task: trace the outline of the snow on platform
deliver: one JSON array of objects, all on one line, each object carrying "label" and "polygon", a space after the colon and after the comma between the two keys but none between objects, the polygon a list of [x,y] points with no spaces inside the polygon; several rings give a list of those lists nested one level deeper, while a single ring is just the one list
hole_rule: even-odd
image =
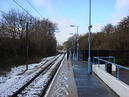
[{"label": "snow on platform", "polygon": [[49,87],[49,88],[45,96],[46,97],[78,97],[77,90],[73,74],[72,65],[71,67],[71,63],[70,59],[68,62],[66,59],[66,55],[64,60],[60,66],[50,86]]}]

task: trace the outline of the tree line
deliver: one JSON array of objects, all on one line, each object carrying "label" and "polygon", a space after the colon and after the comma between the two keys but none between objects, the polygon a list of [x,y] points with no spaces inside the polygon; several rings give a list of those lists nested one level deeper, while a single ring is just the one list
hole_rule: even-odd
[{"label": "tree line", "polygon": [[[116,25],[108,24],[102,28],[100,32],[95,32],[91,34],[91,49],[95,51],[97,51],[97,53],[101,51],[107,51],[109,52],[111,56],[115,56],[116,57],[116,61],[121,64],[125,65],[129,64],[128,57],[129,59],[129,16],[128,16],[124,18]],[[79,50],[84,51],[84,50],[87,51],[88,49],[88,33],[84,34],[86,35],[81,35],[77,38],[79,38],[78,43],[79,41]],[[65,42],[64,43],[65,47],[68,48],[75,48],[76,50],[76,44],[77,46],[76,40],[77,42],[76,35],[75,35],[71,37]],[[73,46],[72,44],[72,39],[74,42]],[[102,55],[102,52],[101,53]]]},{"label": "tree line", "polygon": [[26,39],[27,32],[28,30],[28,45],[29,59],[32,60],[37,58],[49,56],[57,54],[56,53],[56,43],[55,32],[57,29],[57,25],[49,20],[50,19],[42,18],[44,19],[39,19],[35,17],[29,15],[24,12],[21,12],[17,10],[13,9],[12,9],[6,13],[3,12],[0,17],[0,64],[4,64],[6,66],[7,66],[6,64],[13,64],[11,63],[20,64],[24,64],[25,62],[26,55],[27,37]]},{"label": "tree line", "polygon": [[[129,50],[129,16],[126,17],[120,21],[117,25],[108,24],[102,28],[100,32],[98,32],[92,33],[91,38],[92,49],[95,50]],[[79,46],[80,50],[88,50],[88,33],[84,34],[86,35],[80,35],[79,38],[78,43],[79,41]],[[67,40],[64,44],[66,45],[67,43],[67,48],[71,48],[72,46],[72,41],[73,39],[75,43],[77,41],[76,37],[76,33],[75,35],[69,38],[68,41]]]},{"label": "tree line", "polygon": [[[104,27],[103,28],[101,31],[102,32],[92,33],[92,49],[95,50],[129,50],[129,16],[127,17],[126,17],[122,20],[116,25],[115,26],[111,24],[108,24]],[[86,35],[80,36],[79,41],[80,45],[80,49],[86,49],[84,50],[88,49],[88,34],[84,34]]]}]

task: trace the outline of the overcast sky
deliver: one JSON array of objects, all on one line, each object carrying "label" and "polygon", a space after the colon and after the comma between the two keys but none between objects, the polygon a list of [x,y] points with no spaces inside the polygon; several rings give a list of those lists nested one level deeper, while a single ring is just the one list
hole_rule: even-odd
[{"label": "overcast sky", "polygon": [[[71,36],[69,33],[76,33],[76,28],[72,28],[68,25],[74,24],[79,26],[79,34],[83,34],[88,32],[87,27],[88,29],[88,14],[89,0],[29,0],[34,7],[39,11],[42,16],[36,13],[26,1],[27,0],[15,0],[35,17],[44,18],[48,18],[52,21],[58,24],[58,27],[60,32],[56,34],[56,37],[59,43],[61,44],[65,41]],[[92,0],[92,26],[93,24],[92,32],[100,31],[103,26],[109,23],[113,24],[117,24],[122,18],[128,15],[129,15],[129,0]],[[0,10],[6,12],[12,8],[16,8],[17,9],[22,10],[21,8],[16,5],[13,1],[14,0],[0,0]]]}]

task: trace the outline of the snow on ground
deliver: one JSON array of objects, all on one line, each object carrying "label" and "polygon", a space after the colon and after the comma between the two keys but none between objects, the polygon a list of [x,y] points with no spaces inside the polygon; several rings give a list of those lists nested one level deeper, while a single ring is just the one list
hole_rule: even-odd
[{"label": "snow on ground", "polygon": [[57,72],[55,77],[54,78],[50,86],[49,87],[49,88],[45,96],[46,97],[78,97],[77,89],[76,86],[74,77],[73,73],[71,60],[67,60],[66,57],[66,55],[64,59],[64,60],[60,66]]},{"label": "snow on ground", "polygon": [[68,90],[69,86],[68,81],[69,73],[68,69],[67,64],[63,64],[60,71],[58,76],[56,80],[57,80],[56,84],[53,90],[54,90],[52,97],[67,97],[65,96],[69,95]]},{"label": "snow on ground", "polygon": [[53,72],[53,69],[54,71],[56,67],[58,62],[62,59],[63,56],[61,56],[52,66],[44,75],[44,73],[40,74],[41,75],[37,77],[27,88],[23,91],[22,92],[19,96],[18,94],[18,97],[39,97],[40,93],[41,95],[42,89],[44,89],[44,86],[49,82],[47,81],[51,79],[50,78]]},{"label": "snow on ground", "polygon": [[35,81],[34,79],[34,82],[29,85],[23,92],[22,90],[22,93],[17,96],[20,97],[38,97],[38,96],[41,92],[41,91],[45,84],[48,80],[48,77],[50,72],[49,72],[45,74],[41,74]]},{"label": "snow on ground", "polygon": [[65,97],[70,94],[68,92],[69,85],[68,84],[68,80],[67,75],[68,77],[68,73],[64,68],[57,79],[58,81],[54,90],[56,92],[54,92],[52,97]]},{"label": "snow on ground", "polygon": [[43,60],[39,63],[31,64],[29,64],[28,72],[27,70],[24,74],[20,74],[25,70],[25,65],[12,68],[10,72],[5,76],[1,76],[0,79],[0,88],[1,86],[0,91],[0,97],[6,97],[10,95],[18,89],[29,80],[43,68],[40,67],[44,67],[41,65],[47,61],[45,60],[49,60],[53,61],[51,60],[55,57],[53,56],[54,57],[49,57],[42,59]]},{"label": "snow on ground", "polygon": [[59,68],[55,77],[48,90],[46,95],[44,96],[47,97],[67,97],[69,94],[69,90],[68,89],[70,88],[69,83],[69,78],[73,76],[70,76],[69,73],[72,72],[68,69],[72,67],[69,67],[68,62],[67,64],[66,55],[64,60],[65,61],[63,61],[61,66]]}]

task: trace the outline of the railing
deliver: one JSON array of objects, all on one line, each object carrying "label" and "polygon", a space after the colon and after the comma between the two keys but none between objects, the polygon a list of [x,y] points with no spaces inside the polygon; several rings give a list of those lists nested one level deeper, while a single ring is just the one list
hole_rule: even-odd
[{"label": "railing", "polygon": [[[120,75],[119,77],[120,73],[119,69],[122,68],[126,70],[129,70],[129,68],[115,63],[115,57],[113,56],[109,56],[107,57],[95,57],[93,58],[93,62],[94,66],[96,63],[98,66],[101,65],[101,62],[105,63],[105,67],[106,67],[105,69],[107,70],[107,66],[109,64],[116,66],[116,78],[119,79],[120,79]],[[111,62],[103,59],[108,59],[108,60],[112,59],[113,62]]]},{"label": "railing", "polygon": [[93,59],[93,63],[95,63],[95,59],[97,59],[99,63],[100,59],[99,61],[98,58],[101,59],[106,59],[106,62],[108,60],[110,62],[112,58],[113,63],[115,63],[115,57],[113,56],[100,56],[98,57],[94,57]]}]

